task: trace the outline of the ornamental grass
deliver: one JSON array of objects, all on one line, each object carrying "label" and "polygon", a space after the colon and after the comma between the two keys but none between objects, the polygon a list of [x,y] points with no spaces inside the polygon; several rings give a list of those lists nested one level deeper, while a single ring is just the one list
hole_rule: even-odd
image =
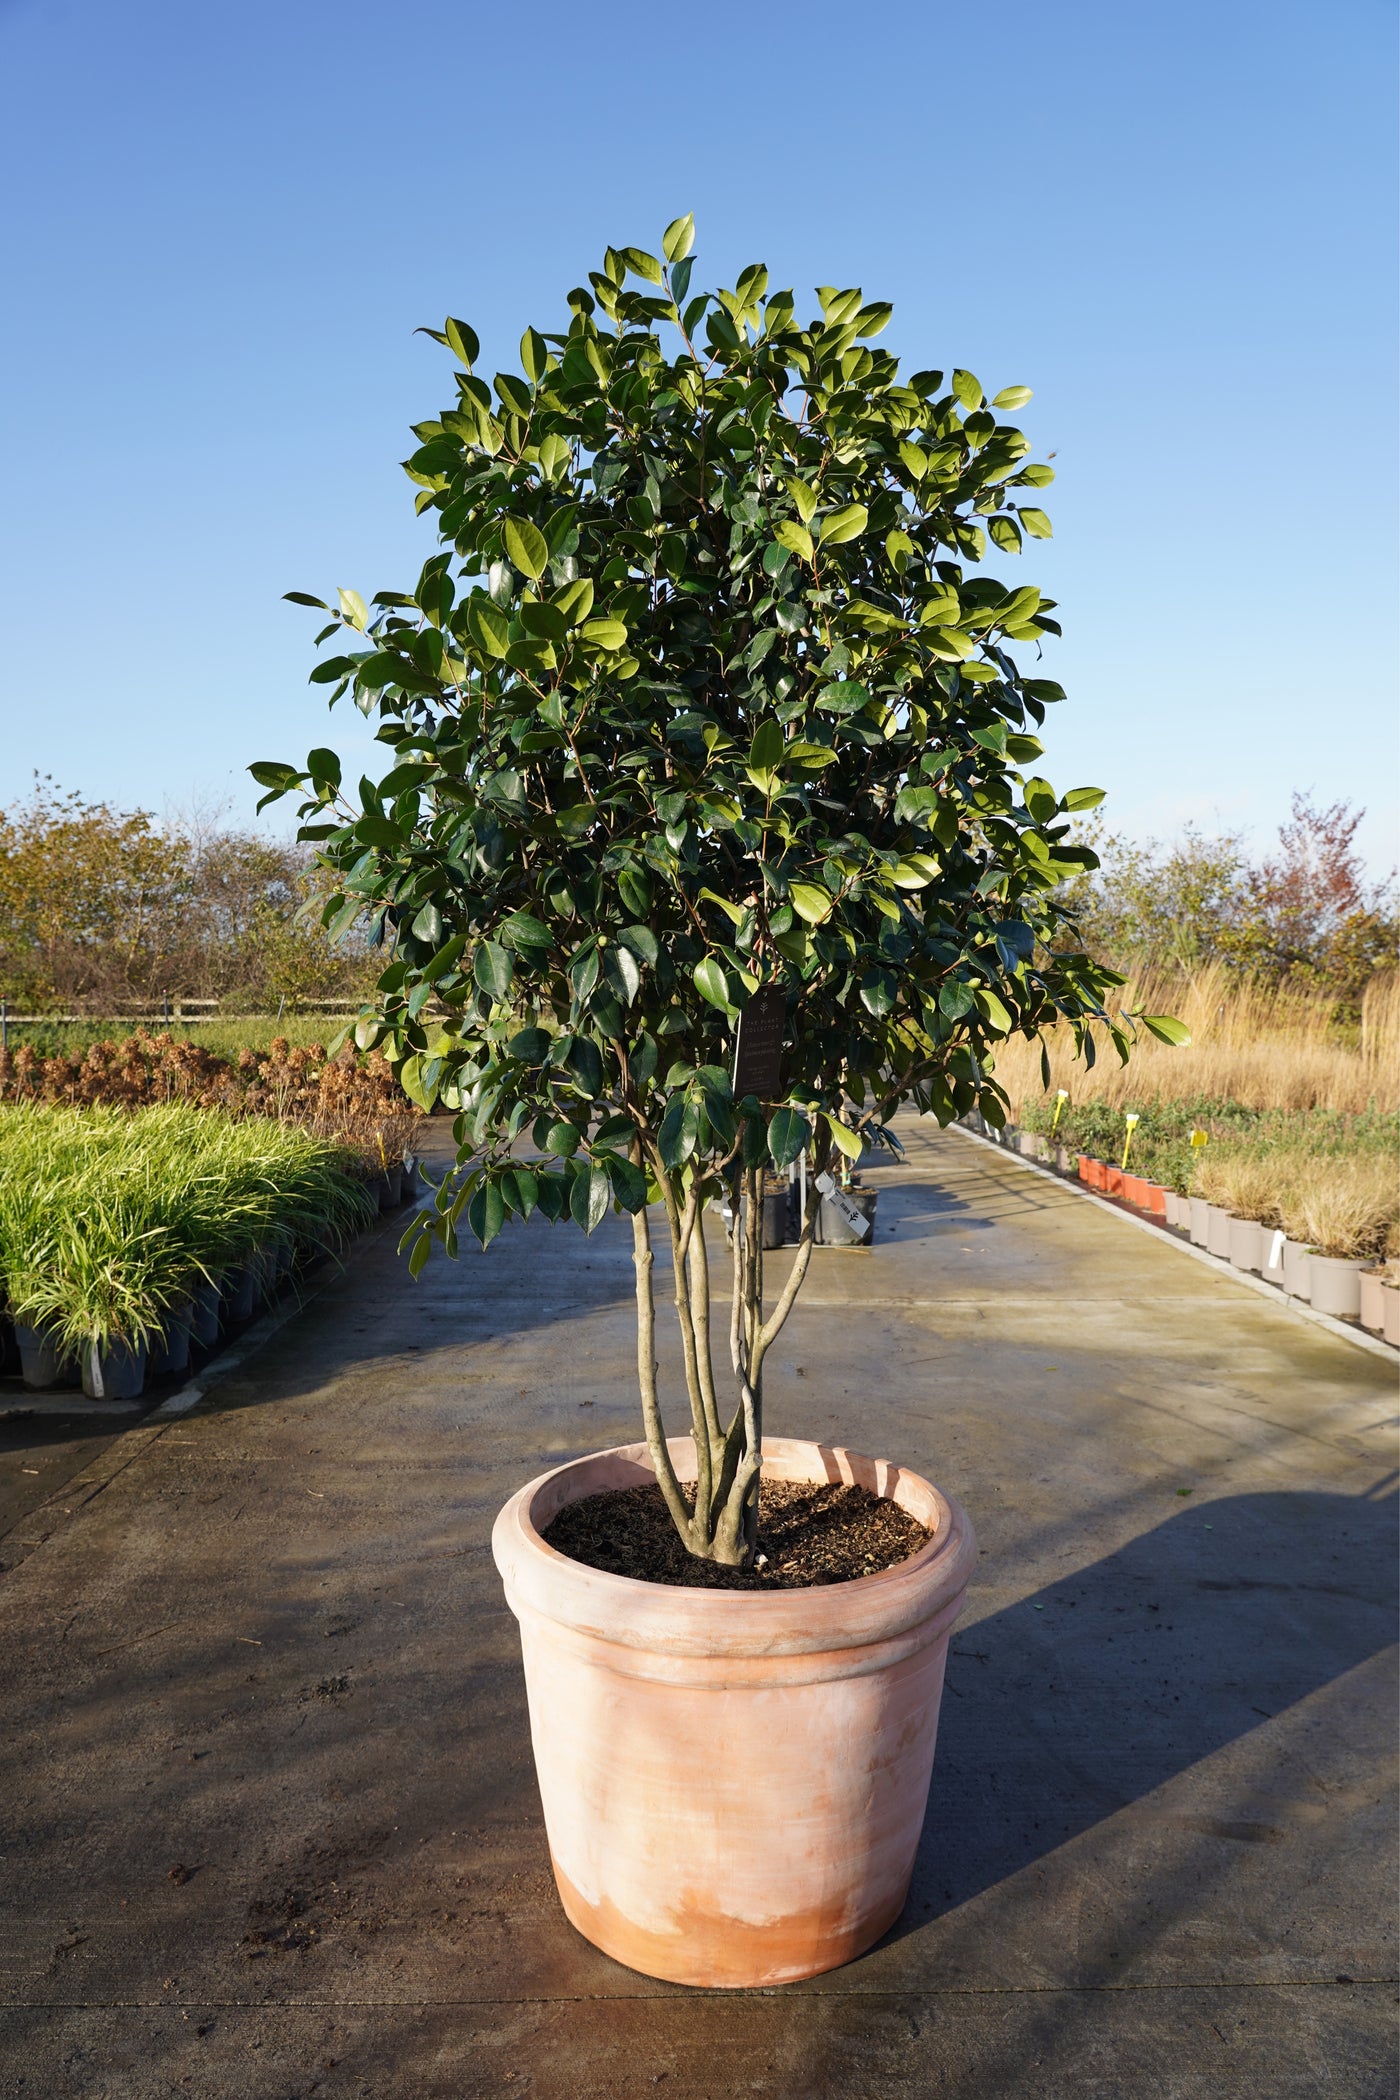
[{"label": "ornamental grass", "polygon": [[0,1288],[12,1320],[48,1331],[66,1356],[88,1345],[141,1344],[156,1335],[168,1315],[203,1282],[216,1281],[256,1254],[333,1249],[375,1216],[377,1205],[355,1151],[291,1124],[225,1114],[178,1103],[132,1111],[25,1103],[0,1106]]}]

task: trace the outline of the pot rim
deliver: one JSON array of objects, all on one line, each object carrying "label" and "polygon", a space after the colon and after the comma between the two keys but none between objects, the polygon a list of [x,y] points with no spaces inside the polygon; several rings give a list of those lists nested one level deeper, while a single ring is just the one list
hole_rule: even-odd
[{"label": "pot rim", "polygon": [[[977,1562],[972,1525],[958,1503],[911,1469],[813,1439],[763,1438],[764,1456],[778,1478],[832,1480],[829,1461],[838,1464],[837,1476],[896,1500],[895,1489],[906,1488],[921,1523],[932,1520],[933,1536],[917,1552],[888,1569],[842,1582],[764,1594],[660,1584],[589,1567],[548,1545],[533,1521],[532,1509],[551,1484],[592,1469],[598,1482],[560,1499],[555,1509],[584,1495],[655,1478],[645,1443],[611,1447],[567,1461],[526,1483],[499,1511],[491,1544],[511,1609],[623,1647],[696,1657],[826,1654],[888,1642],[958,1606]],[[689,1436],[667,1440],[680,1478],[694,1478],[694,1449]],[[821,1469],[807,1475],[776,1470],[805,1463]]]}]

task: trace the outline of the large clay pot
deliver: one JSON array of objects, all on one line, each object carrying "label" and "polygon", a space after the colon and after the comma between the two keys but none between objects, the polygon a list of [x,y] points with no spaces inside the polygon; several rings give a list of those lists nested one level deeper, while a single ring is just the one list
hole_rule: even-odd
[{"label": "large clay pot", "polygon": [[[654,1977],[700,1987],[758,1988],[816,1975],[853,1959],[893,1925],[906,1899],[928,1795],[948,1638],[977,1558],[972,1529],[960,1507],[917,1475],[886,1462],[801,1440],[765,1439],[764,1470],[774,1480],[855,1482],[896,1501],[934,1531],[927,1545],[899,1566],[849,1583],[767,1594],[656,1585],[591,1569],[548,1548],[540,1534],[567,1502],[655,1477],[644,1444],[616,1449],[560,1467],[525,1486],[497,1517],[492,1548],[521,1631],[536,1766],[557,1884],[566,1914],[583,1935],[623,1964]],[[673,1439],[669,1449],[682,1478],[695,1475],[690,1439]]]}]

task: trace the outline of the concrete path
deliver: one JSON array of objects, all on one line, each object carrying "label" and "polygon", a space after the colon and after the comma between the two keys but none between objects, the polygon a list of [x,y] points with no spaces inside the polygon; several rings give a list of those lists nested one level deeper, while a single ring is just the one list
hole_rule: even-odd
[{"label": "concrete path", "polygon": [[1389,2100],[1394,2091],[1393,1800],[1394,1381],[1388,1367],[961,1136],[914,1125],[907,1167],[881,1170],[877,1253],[823,1252],[770,1371],[769,1426],[903,1458],[954,1491],[972,1512],[984,1552],[954,1648],[925,1840],[905,1918],[868,1957],[811,1985],[755,1995],[678,1991],[620,1969],[572,1933],[554,1899],[530,1761],[516,1638],[488,1553],[493,1513],[517,1483],[564,1457],[636,1436],[628,1232],[530,1228],[411,1284],[385,1237],[192,1415],[84,1450],[81,1487],[21,1519],[30,1547],[0,1577],[5,1826],[0,1867],[0,2096],[474,2100],[474,2096],[875,2096],[1152,2100]]}]

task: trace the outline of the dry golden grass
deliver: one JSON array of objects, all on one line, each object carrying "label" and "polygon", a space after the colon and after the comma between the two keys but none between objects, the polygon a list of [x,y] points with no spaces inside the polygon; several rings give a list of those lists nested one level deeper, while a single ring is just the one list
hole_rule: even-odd
[{"label": "dry golden grass", "polygon": [[1191,1191],[1237,1216],[1284,1229],[1290,1238],[1315,1247],[1325,1254],[1362,1257],[1388,1251],[1394,1238],[1398,1195],[1396,1162],[1390,1154],[1371,1150],[1321,1153],[1306,1144],[1284,1144],[1257,1150],[1225,1142],[1204,1151],[1191,1178]]},{"label": "dry golden grass", "polygon": [[[1134,981],[1122,988],[1122,1007],[1177,1016],[1191,1031],[1192,1043],[1184,1048],[1168,1048],[1140,1029],[1129,1065],[1122,1067],[1111,1045],[1101,1041],[1098,1060],[1091,1071],[1075,1058],[1073,1035],[1064,1026],[1047,1035],[1051,1091],[1065,1086],[1079,1102],[1093,1097],[1123,1108],[1159,1100],[1227,1099],[1253,1109],[1329,1109],[1347,1113],[1400,1108],[1400,973],[1378,975],[1366,993],[1360,1028],[1351,1042],[1337,1028],[1333,1001],[1323,996],[1242,984],[1213,965],[1182,982]],[[1013,1117],[1043,1093],[1039,1045],[1016,1038],[1003,1045],[996,1058],[995,1076],[1010,1096]]]}]

